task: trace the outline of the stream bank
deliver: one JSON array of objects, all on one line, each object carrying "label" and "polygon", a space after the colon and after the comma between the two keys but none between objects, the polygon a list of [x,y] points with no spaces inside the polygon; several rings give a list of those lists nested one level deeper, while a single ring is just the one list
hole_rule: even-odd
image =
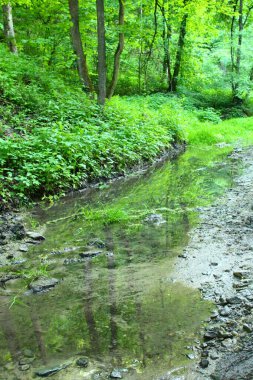
[{"label": "stream bank", "polygon": [[253,356],[252,349],[253,327],[253,263],[252,259],[253,251],[253,148],[244,151],[238,149],[231,154],[233,159],[241,159],[245,168],[242,175],[236,179],[234,188],[228,190],[225,195],[210,207],[201,208],[200,212],[201,224],[190,232],[191,239],[188,246],[175,265],[175,273],[173,279],[187,284],[192,287],[200,290],[204,299],[213,301],[218,309],[213,312],[203,333],[204,343],[197,347],[201,357],[197,372],[193,375],[193,379],[238,380],[253,379]]}]

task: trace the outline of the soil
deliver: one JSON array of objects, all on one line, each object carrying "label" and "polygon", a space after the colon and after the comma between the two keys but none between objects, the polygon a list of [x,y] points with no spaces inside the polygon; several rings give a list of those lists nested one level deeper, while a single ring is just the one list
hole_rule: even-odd
[{"label": "soil", "polygon": [[172,280],[183,282],[192,287],[197,288],[201,291],[203,298],[212,301],[214,305],[214,310],[203,331],[204,341],[203,345],[197,345],[193,349],[199,352],[199,363],[189,378],[199,380],[205,379],[230,380],[253,379],[253,348],[252,343],[253,333],[253,208],[253,148],[246,151],[238,149],[233,152],[232,159],[242,159],[245,166],[242,174],[235,181],[235,187],[228,190],[224,196],[211,206],[200,210],[201,224],[190,233],[191,238],[188,246],[175,264],[175,271]]}]

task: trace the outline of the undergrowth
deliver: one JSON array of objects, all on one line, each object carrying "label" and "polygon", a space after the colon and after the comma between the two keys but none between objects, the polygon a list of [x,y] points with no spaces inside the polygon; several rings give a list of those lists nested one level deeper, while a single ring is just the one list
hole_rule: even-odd
[{"label": "undergrowth", "polygon": [[127,173],[129,169],[144,162],[151,162],[158,156],[162,154],[174,143],[185,139],[191,144],[212,144],[220,142],[232,142],[241,137],[249,141],[253,140],[253,128],[251,119],[244,119],[221,122],[221,112],[214,108],[211,102],[205,109],[203,100],[196,105],[183,94],[179,97],[160,94],[146,96],[114,97],[102,111],[92,99],[88,98],[82,91],[65,83],[63,78],[38,66],[35,62],[23,56],[15,57],[7,52],[4,48],[0,46],[0,209],[9,205],[26,204],[33,199],[45,197],[52,199],[71,188],[75,189],[91,181],[104,179]]}]

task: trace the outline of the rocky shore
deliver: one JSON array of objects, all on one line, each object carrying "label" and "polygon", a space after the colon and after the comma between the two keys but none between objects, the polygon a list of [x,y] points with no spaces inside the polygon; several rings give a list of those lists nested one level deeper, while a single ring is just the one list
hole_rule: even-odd
[{"label": "rocky shore", "polygon": [[190,243],[175,265],[174,281],[182,281],[195,288],[200,290],[204,299],[210,300],[216,306],[203,332],[204,340],[203,345],[197,345],[193,349],[199,353],[199,363],[190,378],[198,380],[206,379],[225,380],[240,380],[253,379],[253,352],[252,348],[253,330],[253,194],[253,149],[245,151],[237,150],[233,153],[232,158],[237,159],[242,159],[245,168],[241,176],[236,179],[234,188],[228,190],[226,194],[213,205],[200,210],[201,222],[198,228],[192,231]]}]

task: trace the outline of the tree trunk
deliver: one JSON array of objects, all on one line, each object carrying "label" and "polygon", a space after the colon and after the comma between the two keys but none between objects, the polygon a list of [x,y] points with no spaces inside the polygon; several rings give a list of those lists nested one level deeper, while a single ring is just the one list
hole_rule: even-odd
[{"label": "tree trunk", "polygon": [[232,75],[231,79],[232,91],[233,95],[235,92],[235,80],[234,76],[235,68],[235,59],[234,44],[234,40],[235,24],[236,16],[235,18],[235,13],[237,8],[238,2],[238,0],[236,0],[236,3],[234,4],[233,11],[233,15],[231,23],[230,32],[231,48],[230,46],[231,63],[231,67]]},{"label": "tree trunk", "polygon": [[97,25],[98,47],[98,104],[103,105],[104,105],[106,96],[106,51],[105,34],[105,30],[104,7],[104,0],[96,0],[97,18]]},{"label": "tree trunk", "polygon": [[236,81],[234,85],[233,92],[233,102],[236,104],[242,104],[243,101],[238,94],[239,84],[239,80],[241,64],[241,60],[242,40],[243,36],[242,35],[244,27],[243,20],[243,0],[239,0],[239,7],[238,28],[238,38],[236,54],[236,63],[235,67],[236,77]]},{"label": "tree trunk", "polygon": [[72,25],[71,30],[71,34],[73,49],[77,57],[77,63],[78,73],[83,86],[85,91],[89,92],[93,92],[93,86],[91,80],[89,76],[86,58],[86,56],[84,53],[81,37],[79,25],[79,11],[78,0],[69,0],[69,9],[71,17]]},{"label": "tree trunk", "polygon": [[8,45],[11,52],[15,54],[18,54],[17,44],[16,43],[14,27],[13,22],[12,12],[12,8],[10,4],[9,3],[7,4],[2,6],[3,14],[4,36],[5,34],[6,41]]},{"label": "tree trunk", "polygon": [[163,72],[167,74],[167,79],[168,87],[169,91],[171,91],[172,81],[172,70],[171,63],[170,48],[170,44],[172,32],[171,27],[168,20],[166,19],[165,2],[164,0],[162,5],[158,5],[162,14],[163,20],[163,31],[162,35],[163,41],[164,56],[163,61]]},{"label": "tree trunk", "polygon": [[171,88],[169,88],[169,91],[176,92],[177,90],[178,79],[181,67],[182,56],[185,42],[186,29],[187,23],[188,13],[184,14],[181,24],[178,42],[178,46],[176,56],[174,69],[173,76],[171,84]]},{"label": "tree trunk", "polygon": [[[114,65],[112,79],[109,88],[107,97],[110,99],[113,95],[117,85],[120,67],[120,58],[124,48],[124,34],[121,30],[119,33],[119,40],[117,48],[114,57]],[[125,12],[123,0],[119,0],[119,25],[121,28],[124,24],[124,16]]]}]

